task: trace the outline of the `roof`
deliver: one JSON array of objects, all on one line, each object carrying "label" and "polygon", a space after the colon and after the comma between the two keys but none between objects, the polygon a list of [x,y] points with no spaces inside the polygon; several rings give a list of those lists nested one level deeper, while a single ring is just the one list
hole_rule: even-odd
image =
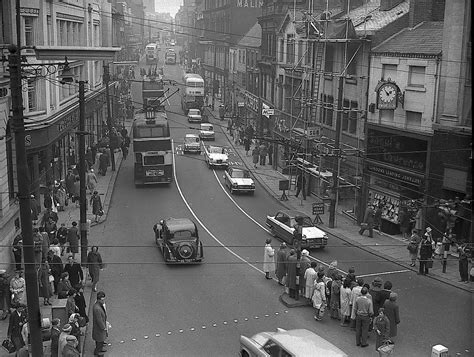
[{"label": "roof", "polygon": [[396,34],[380,44],[371,51],[374,53],[393,53],[438,55],[442,53],[443,30],[443,22],[422,22],[422,23],[413,28],[406,28]]},{"label": "roof", "polygon": [[165,220],[166,224],[171,233],[172,232],[184,230],[194,231],[196,228],[194,222],[187,218],[169,218]]},{"label": "roof", "polygon": [[303,217],[309,216],[305,213],[297,210],[280,210],[277,212],[281,212],[286,214],[291,217],[292,217],[305,216]]},{"label": "roof", "polygon": [[257,21],[249,30],[240,40],[238,43],[239,46],[248,47],[255,47],[257,48],[261,46],[262,29],[260,25]]},{"label": "roof", "polygon": [[351,10],[348,15],[354,25],[357,35],[361,36],[373,34],[375,32],[383,28],[408,13],[409,9],[409,0],[406,0],[389,10],[385,11],[380,10],[380,4],[381,0],[368,0],[366,4],[357,8]]},{"label": "roof", "polygon": [[307,356],[311,354],[315,356],[336,357],[348,357],[345,353],[333,344],[311,331],[304,329],[285,330],[279,329],[279,331],[274,333],[268,333],[268,335],[272,335],[271,339],[283,347],[294,356],[298,357],[303,356]]}]

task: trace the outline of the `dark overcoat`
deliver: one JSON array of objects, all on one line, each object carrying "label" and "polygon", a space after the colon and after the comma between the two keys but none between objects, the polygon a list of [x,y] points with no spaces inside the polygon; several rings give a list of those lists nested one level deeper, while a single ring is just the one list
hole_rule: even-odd
[{"label": "dark overcoat", "polygon": [[388,300],[386,300],[383,306],[384,307],[384,311],[385,317],[386,315],[389,320],[390,324],[390,332],[389,337],[393,337],[397,336],[397,325],[400,323],[399,310],[398,304],[394,301]]},{"label": "dark overcoat", "polygon": [[294,254],[288,256],[287,271],[287,281],[286,285],[291,289],[296,289],[296,274],[297,258],[296,254]]},{"label": "dark overcoat", "polygon": [[87,257],[87,261],[89,272],[94,282],[99,281],[100,271],[103,267],[103,264],[101,256],[99,252],[96,252],[90,251]]},{"label": "dark overcoat", "polygon": [[93,307],[93,320],[92,337],[94,341],[99,342],[104,342],[107,337],[107,315],[105,310],[103,306],[100,302],[96,302]]},{"label": "dark overcoat", "polygon": [[280,248],[277,253],[276,260],[276,269],[275,274],[280,281],[286,274],[286,260],[288,253],[287,249],[285,248]]}]

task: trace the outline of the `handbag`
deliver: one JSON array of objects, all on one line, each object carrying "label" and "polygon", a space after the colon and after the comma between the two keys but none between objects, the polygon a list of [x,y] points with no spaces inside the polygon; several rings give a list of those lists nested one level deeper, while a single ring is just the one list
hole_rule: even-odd
[{"label": "handbag", "polygon": [[100,209],[98,212],[98,216],[101,216],[99,217],[103,216],[104,212],[103,209]]},{"label": "handbag", "polygon": [[426,264],[427,268],[431,269],[432,267],[433,269],[433,260],[431,259],[429,260],[427,260]]},{"label": "handbag", "polygon": [[15,346],[12,341],[8,338],[2,342],[2,346],[8,353],[12,353],[15,352],[16,349]]}]

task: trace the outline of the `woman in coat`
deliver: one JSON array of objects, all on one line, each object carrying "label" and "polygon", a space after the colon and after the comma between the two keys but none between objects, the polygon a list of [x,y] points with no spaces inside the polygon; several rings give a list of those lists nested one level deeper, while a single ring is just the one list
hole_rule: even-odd
[{"label": "woman in coat", "polygon": [[75,300],[76,290],[74,289],[70,289],[72,290],[69,290],[67,299],[66,304],[66,312],[68,317],[69,317],[73,314],[78,313],[79,311],[78,307],[76,305]]},{"label": "woman in coat", "polygon": [[397,325],[400,323],[399,310],[398,304],[396,302],[398,295],[394,292],[390,293],[390,298],[386,300],[383,307],[384,309],[384,313],[389,320],[390,322],[390,330],[389,337],[393,337],[397,336]]},{"label": "woman in coat", "polygon": [[92,195],[95,190],[98,183],[98,180],[95,174],[93,169],[89,169],[91,170],[87,173],[86,179],[86,183],[87,187],[89,189],[90,195],[91,193]]},{"label": "woman in coat", "polygon": [[64,211],[64,208],[66,204],[67,194],[65,188],[64,189],[62,182],[57,190],[56,194],[58,201],[59,206],[58,207],[58,211]]},{"label": "woman in coat", "polygon": [[254,166],[254,168],[257,168],[257,164],[259,163],[259,149],[256,145],[252,152],[252,159]]},{"label": "woman in coat", "polygon": [[325,284],[323,279],[325,274],[319,271],[317,279],[314,285],[314,290],[312,298],[313,306],[316,310],[316,315],[315,313],[314,319],[321,322],[323,316],[326,303],[326,299]]},{"label": "woman in coat", "polygon": [[340,274],[336,274],[333,281],[332,280],[331,289],[330,310],[330,314],[331,318],[336,319],[340,319],[340,293],[342,285],[342,278]]},{"label": "woman in coat", "polygon": [[98,247],[96,246],[92,246],[91,250],[88,254],[87,258],[87,262],[89,271],[89,275],[91,276],[92,280],[92,289],[94,292],[97,291],[97,284],[99,281],[100,274],[100,270],[103,269],[103,264],[102,260],[101,255],[98,251]]},{"label": "woman in coat", "polygon": [[288,254],[287,250],[287,246],[285,242],[282,242],[276,256],[276,267],[275,274],[277,278],[280,285],[284,285],[283,283],[283,279],[286,275],[286,258]]},{"label": "woman in coat", "polygon": [[54,253],[51,249],[48,253],[48,261],[51,271],[51,275],[53,276],[54,280],[53,284],[54,286],[54,294],[58,294],[58,286],[61,276],[63,272],[63,266],[61,258],[55,254]]},{"label": "woman in coat", "polygon": [[345,322],[350,322],[351,308],[350,309],[351,299],[351,280],[347,278],[345,279],[344,279],[342,287],[340,289],[340,302],[341,322],[341,326],[347,326]]},{"label": "woman in coat", "polygon": [[49,271],[50,271],[48,262],[45,260],[43,260],[38,270],[39,295],[41,297],[43,297],[45,306],[50,305],[52,305],[49,300],[50,298],[53,294],[52,293],[51,284],[49,280]]},{"label": "woman in coat", "polygon": [[61,279],[58,284],[57,291],[58,295],[58,299],[63,299],[68,297],[68,292],[73,289],[71,284],[69,280],[69,273],[65,272],[64,271],[61,275]]},{"label": "woman in coat", "polygon": [[312,261],[309,268],[305,270],[305,296],[307,299],[311,299],[314,291],[314,283],[317,277],[316,266],[317,268],[317,263],[314,261]]},{"label": "woman in coat", "polygon": [[97,191],[94,191],[92,196],[90,200],[90,203],[92,208],[92,212],[95,217],[95,222],[97,222],[101,219],[100,218],[102,211],[102,205],[100,197]]},{"label": "woman in coat", "polygon": [[390,332],[390,321],[384,313],[384,308],[380,308],[378,312],[378,314],[374,319],[373,324],[374,326],[374,330],[376,334],[376,344],[375,349],[378,350],[378,348],[382,345],[384,341],[388,340],[388,339]]},{"label": "woman in coat", "polygon": [[299,279],[300,295],[305,296],[306,282],[305,277],[305,273],[308,268],[310,268],[311,264],[311,260],[309,258],[309,254],[308,250],[304,249],[303,249],[301,253],[300,266],[300,277]]},{"label": "woman in coat", "polygon": [[274,254],[274,250],[271,246],[271,238],[267,238],[266,240],[266,244],[264,248],[264,250],[263,271],[265,272],[265,278],[267,279],[271,279],[269,275],[271,271],[275,271]]}]

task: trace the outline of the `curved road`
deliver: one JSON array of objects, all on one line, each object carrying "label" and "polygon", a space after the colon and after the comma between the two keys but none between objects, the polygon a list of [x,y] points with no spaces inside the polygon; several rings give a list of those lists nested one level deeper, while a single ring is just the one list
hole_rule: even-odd
[{"label": "curved road", "polygon": [[[92,228],[91,243],[98,244],[107,264],[98,287],[107,293],[107,311],[112,327],[108,341],[110,356],[236,356],[239,345],[239,336],[283,328],[306,328],[314,331],[335,344],[351,356],[376,356],[373,336],[369,340],[370,346],[367,350],[356,347],[354,332],[326,317],[323,322],[314,322],[312,307],[287,309],[278,299],[283,289],[274,281],[265,279],[261,270],[265,238],[270,236],[264,226],[266,215],[275,212],[282,207],[258,185],[254,196],[230,195],[223,186],[222,171],[209,170],[200,155],[182,155],[180,147],[185,134],[197,130],[198,124],[189,125],[180,110],[179,94],[169,99],[168,114],[175,146],[176,181],[168,186],[148,186],[136,189],[133,183],[133,154],[121,166],[107,220],[104,224]],[[384,280],[391,279],[398,294],[402,320],[396,340],[397,356],[428,356],[432,345],[440,343],[451,347],[450,352],[468,356],[465,350],[470,349],[472,300],[470,294],[431,280],[421,278],[411,272],[400,271],[400,267],[347,244],[331,236],[330,247],[324,250],[311,252],[313,258],[326,262],[337,259],[341,270],[346,271],[351,266],[355,266],[357,275],[368,275],[365,280],[372,281],[374,273],[380,273]],[[205,263],[189,266],[167,266],[154,243],[152,225],[165,217],[189,217],[199,224],[200,235],[204,245]],[[183,70],[178,65],[165,67],[165,75],[180,82]],[[229,146],[223,131],[227,125],[223,122],[223,127],[215,126],[217,144]],[[93,349],[89,328],[85,354],[90,355]],[[134,101],[140,101],[139,83],[132,86]],[[238,163],[240,158],[231,153],[231,161]],[[273,245],[276,249],[280,243],[274,239]]]}]

